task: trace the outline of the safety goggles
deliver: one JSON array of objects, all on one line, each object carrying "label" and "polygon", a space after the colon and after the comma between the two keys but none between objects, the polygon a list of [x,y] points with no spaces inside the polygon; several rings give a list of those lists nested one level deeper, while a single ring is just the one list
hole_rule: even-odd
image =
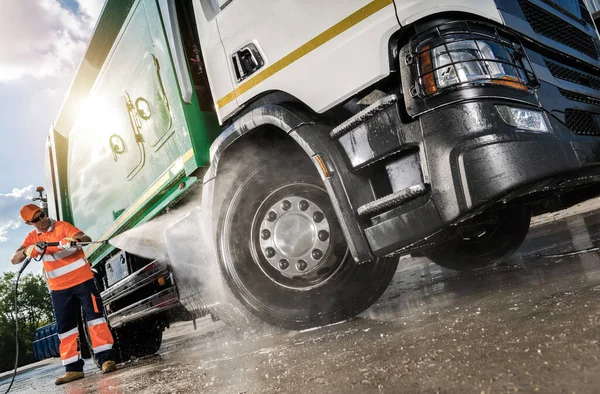
[{"label": "safety goggles", "polygon": [[37,217],[32,219],[33,220],[28,221],[27,223],[33,224],[37,223],[41,220],[45,218],[46,218],[46,213],[43,211],[41,211],[41,212]]}]

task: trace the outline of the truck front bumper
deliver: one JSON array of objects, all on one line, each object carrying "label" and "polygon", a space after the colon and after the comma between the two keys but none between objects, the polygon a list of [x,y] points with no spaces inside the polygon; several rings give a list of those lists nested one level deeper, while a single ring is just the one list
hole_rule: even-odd
[{"label": "truck front bumper", "polygon": [[[525,108],[529,106],[500,99],[487,99],[476,101],[457,103],[423,114],[418,121],[419,137],[413,131],[411,136],[399,136],[398,141],[405,141],[406,148],[418,145],[422,178],[429,192],[409,209],[399,207],[369,218],[371,223],[363,229],[374,256],[380,256],[403,250],[416,243],[424,245],[429,237],[500,202],[510,202],[525,196],[540,200],[583,184],[591,184],[600,180],[600,137],[576,135],[554,116],[547,114],[549,132],[541,133],[520,131],[504,122],[495,108],[496,104]],[[400,127],[396,132],[402,134],[404,129]]]}]

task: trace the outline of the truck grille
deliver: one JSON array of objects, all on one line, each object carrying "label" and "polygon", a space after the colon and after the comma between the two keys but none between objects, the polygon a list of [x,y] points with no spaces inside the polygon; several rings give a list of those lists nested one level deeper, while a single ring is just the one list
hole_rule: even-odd
[{"label": "truck grille", "polygon": [[579,110],[567,109],[565,113],[565,119],[567,127],[577,134],[584,135],[590,135],[595,136],[600,135],[600,127],[596,123],[595,117],[599,117],[593,113]]},{"label": "truck grille", "polygon": [[554,77],[560,79],[575,83],[581,85],[593,88],[593,89],[600,90],[600,77],[595,76],[569,67],[567,67],[549,60],[545,60],[546,65]]},{"label": "truck grille", "polygon": [[526,0],[518,0],[527,20],[535,32],[541,35],[572,48],[593,58],[598,60],[598,52],[594,39],[570,24],[538,7]]},{"label": "truck grille", "polygon": [[585,4],[584,0],[579,0],[579,6],[582,17],[582,19],[574,15],[557,5],[554,1],[550,0],[542,0],[543,2],[556,9],[568,15],[572,18],[579,21],[582,25],[588,24],[593,25],[593,21],[591,16]]},{"label": "truck grille", "polygon": [[562,95],[568,99],[571,100],[581,102],[586,104],[597,105],[600,107],[600,99],[572,92],[567,91],[562,89],[559,89]]}]

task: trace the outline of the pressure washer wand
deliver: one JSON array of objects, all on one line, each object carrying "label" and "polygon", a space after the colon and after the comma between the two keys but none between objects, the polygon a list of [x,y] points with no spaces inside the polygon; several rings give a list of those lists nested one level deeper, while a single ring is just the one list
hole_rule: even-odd
[{"label": "pressure washer wand", "polygon": [[77,242],[77,245],[82,246],[86,246],[96,244],[102,244],[106,245],[109,244],[109,240],[103,240],[101,241],[80,242]]},{"label": "pressure washer wand", "polygon": [[[109,240],[104,240],[100,241],[96,241],[82,242],[77,242],[76,245],[79,246],[86,246],[94,244],[109,244]],[[46,246],[56,247],[59,246],[59,242],[46,242],[45,245]]]}]

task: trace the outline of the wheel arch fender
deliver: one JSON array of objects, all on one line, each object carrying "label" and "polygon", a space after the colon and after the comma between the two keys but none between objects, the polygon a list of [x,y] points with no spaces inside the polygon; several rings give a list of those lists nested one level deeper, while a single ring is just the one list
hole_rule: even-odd
[{"label": "wheel arch fender", "polygon": [[313,163],[322,178],[343,231],[351,253],[356,261],[368,261],[374,258],[365,236],[354,214],[354,210],[347,193],[348,178],[352,176],[347,170],[343,157],[329,137],[331,127],[319,121],[305,111],[290,108],[283,103],[268,103],[250,110],[239,117],[223,131],[210,147],[210,166],[204,176],[202,195],[202,211],[205,218],[203,225],[208,234],[215,234],[216,218],[213,213],[214,197],[219,171],[223,166],[223,161],[233,147],[239,147],[241,142],[257,133],[257,131],[269,128],[278,133],[285,135],[299,147]]}]

